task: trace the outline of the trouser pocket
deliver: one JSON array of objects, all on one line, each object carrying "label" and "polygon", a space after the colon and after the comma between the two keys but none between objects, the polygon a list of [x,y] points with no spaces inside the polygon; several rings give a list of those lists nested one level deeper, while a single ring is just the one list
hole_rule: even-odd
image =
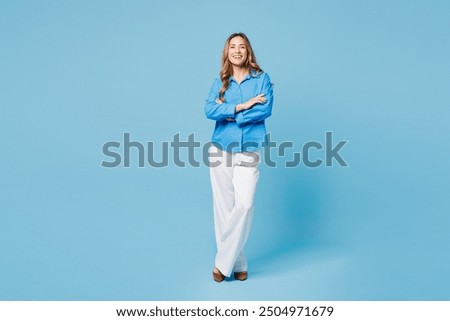
[{"label": "trouser pocket", "polygon": [[254,167],[258,166],[261,161],[260,154],[257,152],[244,152],[239,156],[241,156],[239,161],[238,164],[238,165],[246,167]]}]

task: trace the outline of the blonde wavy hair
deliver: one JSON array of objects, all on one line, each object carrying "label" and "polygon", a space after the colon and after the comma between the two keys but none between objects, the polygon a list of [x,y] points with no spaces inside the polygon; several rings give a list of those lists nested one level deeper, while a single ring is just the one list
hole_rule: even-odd
[{"label": "blonde wavy hair", "polygon": [[220,76],[222,83],[222,87],[219,92],[219,99],[224,100],[224,92],[228,89],[229,85],[229,78],[232,74],[233,70],[232,65],[229,60],[228,56],[230,41],[234,38],[239,36],[243,38],[246,46],[247,52],[247,58],[243,66],[251,72],[262,72],[262,70],[257,63],[254,53],[249,40],[247,36],[243,33],[232,33],[227,39],[225,43],[222,55],[222,62],[221,67]]}]

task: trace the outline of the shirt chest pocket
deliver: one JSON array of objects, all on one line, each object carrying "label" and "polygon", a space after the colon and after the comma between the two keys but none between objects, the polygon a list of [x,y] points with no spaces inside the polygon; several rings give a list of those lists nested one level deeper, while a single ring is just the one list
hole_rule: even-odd
[{"label": "shirt chest pocket", "polygon": [[240,91],[233,88],[234,89],[228,90],[225,93],[225,99],[227,103],[234,103],[236,104],[244,102],[242,100]]},{"label": "shirt chest pocket", "polygon": [[243,102],[247,101],[252,98],[261,93],[262,93],[260,88],[257,87],[259,87],[257,82],[255,81],[249,81],[244,84],[243,85],[241,89],[242,96],[242,100]]}]

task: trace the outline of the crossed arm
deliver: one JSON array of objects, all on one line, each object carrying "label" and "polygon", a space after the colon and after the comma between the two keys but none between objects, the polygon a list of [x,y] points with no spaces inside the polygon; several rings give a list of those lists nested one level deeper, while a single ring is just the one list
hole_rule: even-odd
[{"label": "crossed arm", "polygon": [[205,113],[208,119],[221,120],[225,119],[230,120],[235,120],[239,126],[242,126],[252,122],[262,121],[271,115],[273,100],[273,91],[269,76],[265,73],[261,93],[240,104],[233,104],[227,103],[217,98],[219,89],[220,84],[216,82],[213,86],[206,103],[205,108]]}]

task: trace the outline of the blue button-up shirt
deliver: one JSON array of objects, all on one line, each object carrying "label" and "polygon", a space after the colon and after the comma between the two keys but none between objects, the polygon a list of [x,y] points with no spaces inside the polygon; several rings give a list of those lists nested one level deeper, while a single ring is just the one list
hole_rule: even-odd
[{"label": "blue button-up shirt", "polygon": [[[272,84],[268,74],[263,72],[249,74],[238,84],[232,76],[230,78],[230,84],[224,95],[225,103],[219,103],[215,102],[219,97],[219,93],[222,83],[220,79],[216,78],[206,99],[205,110],[206,117],[216,121],[215,128],[212,137],[211,142],[221,149],[230,152],[234,152],[255,151],[263,147],[267,142],[266,134],[265,119],[271,115],[273,102],[273,93]],[[266,102],[253,105],[250,109],[235,113],[235,108],[237,104],[241,104],[262,93],[265,95]]]}]

